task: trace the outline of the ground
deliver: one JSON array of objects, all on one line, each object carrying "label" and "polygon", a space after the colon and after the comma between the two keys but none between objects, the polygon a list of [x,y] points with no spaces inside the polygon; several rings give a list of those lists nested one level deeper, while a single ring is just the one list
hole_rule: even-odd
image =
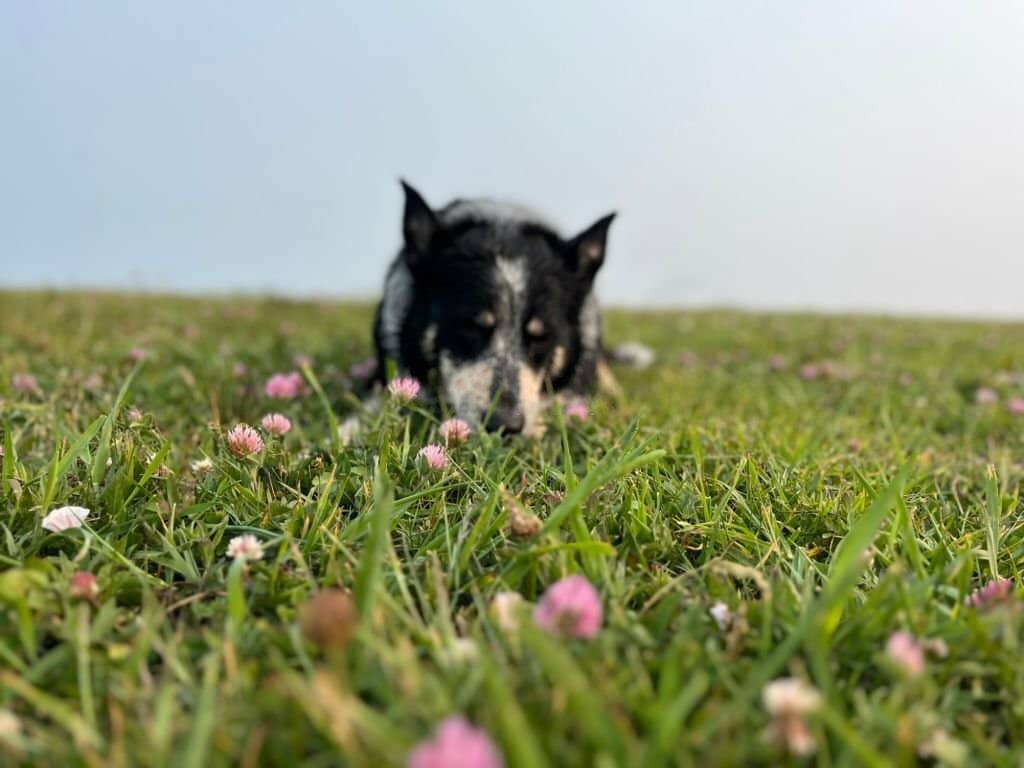
[{"label": "ground", "polygon": [[[346,446],[336,426],[357,408],[348,368],[369,354],[370,306],[9,292],[0,296],[0,426],[3,432],[0,538],[0,763],[111,766],[397,765],[449,715],[461,715],[488,734],[509,766],[1020,764],[1024,757],[1024,679],[1019,662],[1024,623],[1016,595],[965,605],[972,592],[996,577],[1016,580],[1024,549],[1018,498],[1024,454],[1023,388],[1024,326],[843,317],[781,316],[717,312],[610,313],[606,327],[610,341],[641,340],[658,350],[658,362],[646,371],[617,369],[624,395],[595,401],[585,422],[553,415],[548,435],[536,442],[477,434],[449,451],[449,467],[432,471],[416,453],[438,433],[434,415],[389,401]],[[582,574],[598,589],[604,620],[593,638],[561,636],[535,626],[528,606],[568,574]],[[240,421],[258,426],[267,412],[282,412],[294,426],[252,457],[233,456],[225,434]],[[771,713],[764,687],[786,676],[806,683],[807,712]],[[44,514],[66,504],[90,509],[85,526],[56,534],[41,527]],[[271,374],[302,369],[305,393],[294,399],[270,399],[263,388]],[[518,592],[528,604],[512,628],[489,606],[498,592]],[[229,541],[245,533],[258,537],[262,559],[229,558]],[[334,587],[328,599],[299,611],[317,590]]]}]

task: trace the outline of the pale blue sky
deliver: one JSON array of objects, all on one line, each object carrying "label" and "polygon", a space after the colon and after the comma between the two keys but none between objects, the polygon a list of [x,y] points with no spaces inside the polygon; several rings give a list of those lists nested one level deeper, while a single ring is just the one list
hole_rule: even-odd
[{"label": "pale blue sky", "polygon": [[400,174],[438,205],[453,195],[491,194],[533,204],[572,231],[614,208],[619,211],[600,291],[611,303],[846,309],[1024,316],[1024,5],[1014,2],[640,2],[261,3],[9,2],[0,4],[0,285],[110,286],[173,291],[240,291],[367,297],[376,293],[399,238]]}]

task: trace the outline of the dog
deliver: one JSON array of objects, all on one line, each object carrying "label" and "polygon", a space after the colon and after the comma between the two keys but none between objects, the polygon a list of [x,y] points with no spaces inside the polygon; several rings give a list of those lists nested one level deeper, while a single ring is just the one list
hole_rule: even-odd
[{"label": "dog", "polygon": [[577,235],[567,238],[541,216],[525,207],[484,199],[457,199],[435,211],[418,191],[404,181],[403,246],[388,268],[382,297],[376,310],[373,331],[379,383],[383,383],[387,372],[414,377],[445,399],[457,418],[490,431],[535,436],[543,433],[543,416],[549,396],[576,398],[588,396],[599,386],[615,389],[603,352],[600,311],[593,291],[594,279],[605,260],[609,228],[616,214],[605,215]]}]

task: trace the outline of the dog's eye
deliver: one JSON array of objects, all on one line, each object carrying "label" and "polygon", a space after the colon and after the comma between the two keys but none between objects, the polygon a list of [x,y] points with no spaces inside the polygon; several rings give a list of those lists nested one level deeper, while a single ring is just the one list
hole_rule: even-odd
[{"label": "dog's eye", "polygon": [[482,328],[489,329],[493,328],[496,323],[496,318],[493,312],[489,310],[482,310],[474,319],[475,323]]},{"label": "dog's eye", "polygon": [[525,327],[525,331],[528,336],[535,338],[543,338],[546,332],[545,324],[540,318],[534,317],[528,321]]}]

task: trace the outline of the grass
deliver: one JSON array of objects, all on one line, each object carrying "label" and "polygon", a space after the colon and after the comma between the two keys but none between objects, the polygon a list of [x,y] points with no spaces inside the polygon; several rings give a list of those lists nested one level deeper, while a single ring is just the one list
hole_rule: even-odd
[{"label": "grass", "polygon": [[[386,405],[350,446],[342,446],[332,426],[359,407],[345,379],[348,366],[369,353],[369,306],[29,293],[0,294],[0,421],[4,448],[0,502],[0,705],[21,727],[0,737],[3,764],[119,766],[395,765],[447,715],[460,712],[492,735],[510,766],[913,765],[923,744],[938,745],[937,764],[1006,765],[1024,761],[1023,618],[1016,600],[986,612],[964,607],[964,596],[996,575],[1017,579],[1024,548],[1019,506],[1024,417],[973,402],[978,385],[994,386],[1004,403],[1022,388],[1009,371],[1024,369],[1024,326],[703,312],[609,315],[609,340],[641,339],[659,350],[659,362],[646,372],[618,370],[623,397],[597,400],[585,425],[556,425],[536,443],[475,434],[443,474],[425,472],[415,453],[437,430],[433,414]],[[503,633],[487,609],[496,592],[513,590],[532,602],[555,580],[574,571],[588,576],[603,596],[605,627],[593,640],[555,640],[525,622],[518,634]],[[818,751],[801,762],[767,739],[761,688],[782,675],[800,677],[821,691],[823,706],[809,721]],[[320,586],[350,589],[362,615],[345,650],[323,652],[302,636],[298,609]],[[296,427],[254,459],[236,459],[225,449],[224,432],[239,420],[255,424],[266,411],[283,410]],[[898,628],[943,644],[917,679],[902,675],[885,660],[885,640]],[[297,353],[311,355],[316,394],[273,404],[260,391],[267,375],[291,369]],[[43,513],[66,503],[92,509],[86,528],[56,535],[39,527]],[[225,557],[228,540],[245,532],[258,536],[267,554],[246,569]],[[502,488],[544,523],[533,537],[512,537]],[[100,591],[95,603],[70,600],[68,582],[76,570],[95,573]],[[831,360],[848,373],[803,380],[801,362]],[[721,599],[737,616],[732,630],[721,632],[707,609]],[[35,374],[41,395],[14,392],[13,374]],[[125,356],[136,345],[149,353],[139,364]],[[214,462],[206,474],[190,468],[203,456]],[[782,372],[767,365],[776,353],[789,361]]]}]

